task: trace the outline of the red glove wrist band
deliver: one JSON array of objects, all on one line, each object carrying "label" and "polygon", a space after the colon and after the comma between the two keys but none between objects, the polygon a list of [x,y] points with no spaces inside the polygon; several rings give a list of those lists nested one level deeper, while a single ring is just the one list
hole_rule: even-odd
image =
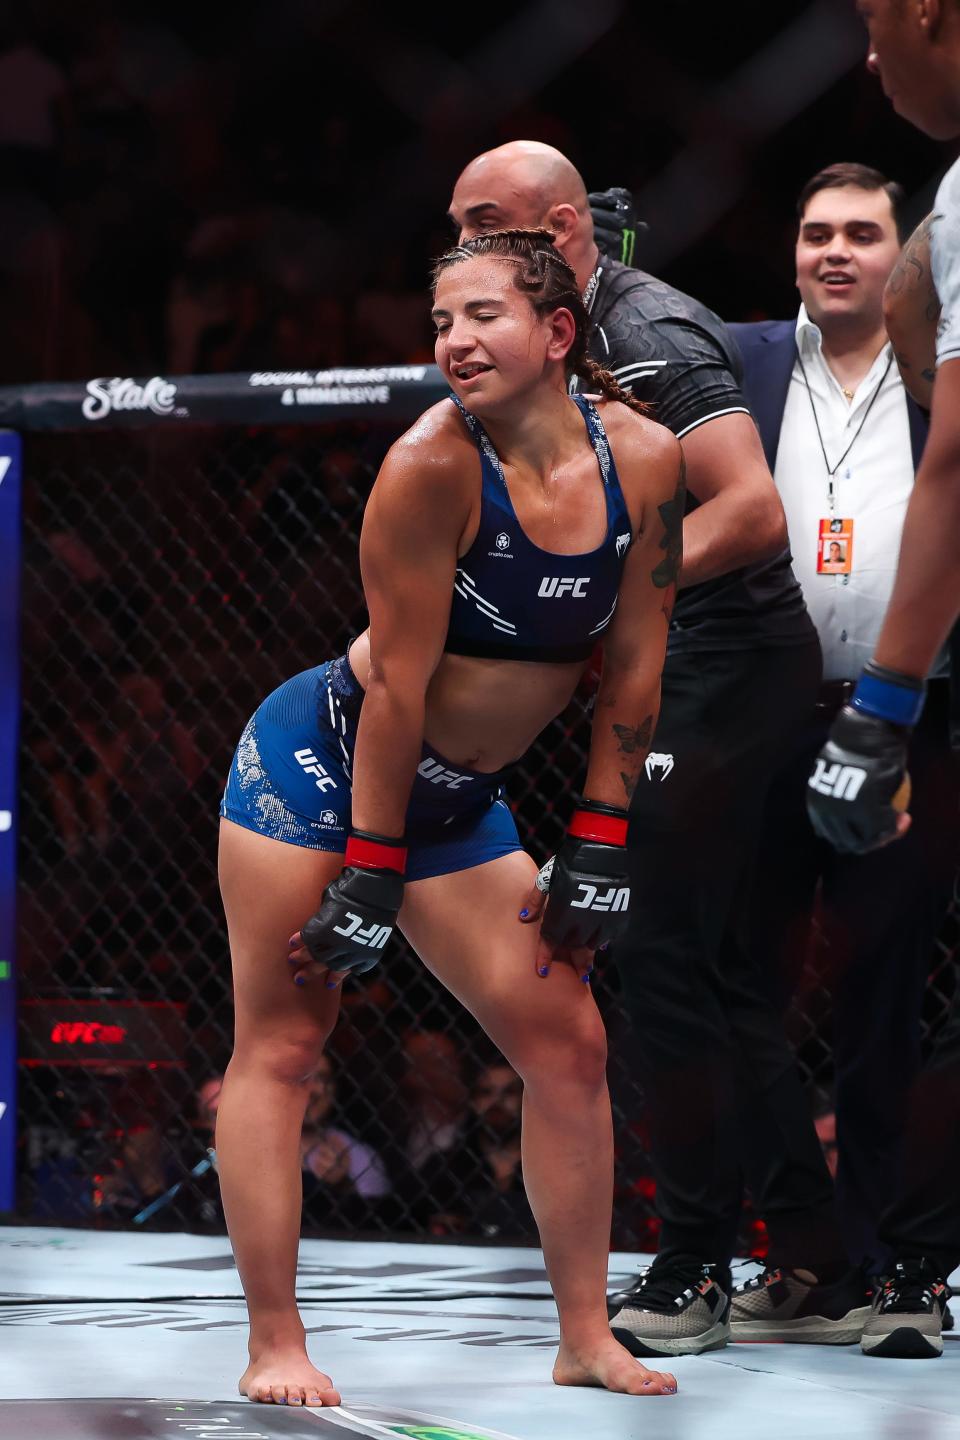
[{"label": "red glove wrist band", "polygon": [[390,869],[402,875],[405,871],[407,856],[407,848],[401,840],[354,833],[347,838],[344,865],[368,869]]},{"label": "red glove wrist band", "polygon": [[574,838],[590,840],[601,843],[622,846],[627,846],[628,815],[617,816],[585,810],[577,810],[571,819],[567,833]]}]

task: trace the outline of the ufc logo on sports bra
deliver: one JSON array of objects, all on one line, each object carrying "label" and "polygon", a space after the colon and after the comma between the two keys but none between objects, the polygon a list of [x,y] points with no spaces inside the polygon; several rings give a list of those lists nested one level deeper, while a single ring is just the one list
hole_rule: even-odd
[{"label": "ufc logo on sports bra", "polygon": [[560,598],[564,595],[568,594],[575,598],[585,598],[586,590],[590,577],[583,577],[579,578],[569,577],[560,578],[547,576],[541,580],[538,595],[543,598]]},{"label": "ufc logo on sports bra", "polygon": [[347,924],[343,926],[334,926],[333,930],[347,938],[351,938],[354,942],[371,948],[383,949],[392,931],[392,927],[373,924],[364,929],[362,927],[362,918],[351,912],[347,912]]},{"label": "ufc logo on sports bra", "polygon": [[310,749],[302,749],[295,752],[295,758],[307,774],[317,777],[315,784],[323,792],[331,788],[337,788],[336,782]]},{"label": "ufc logo on sports bra", "polygon": [[582,908],[600,912],[619,912],[628,910],[630,896],[630,886],[620,887],[612,886],[602,893],[593,884],[578,882],[580,897],[570,902],[572,908]]},{"label": "ufc logo on sports bra", "polygon": [[856,798],[866,778],[867,771],[859,767],[835,763],[828,765],[822,757],[818,757],[814,774],[809,779],[808,785],[823,795],[842,800],[852,801]]},{"label": "ufc logo on sports bra", "polygon": [[419,774],[434,784],[443,785],[451,789],[458,789],[461,784],[471,782],[474,777],[457,773],[447,769],[434,759],[425,759],[417,768]]}]

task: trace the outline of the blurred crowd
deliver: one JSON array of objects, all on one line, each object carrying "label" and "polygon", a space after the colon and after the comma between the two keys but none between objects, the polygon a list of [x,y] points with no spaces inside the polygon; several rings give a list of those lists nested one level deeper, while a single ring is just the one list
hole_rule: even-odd
[{"label": "blurred crowd", "polygon": [[[276,368],[427,359],[432,352],[421,270],[410,276],[403,247],[363,258],[337,207],[354,203],[353,154],[359,120],[337,120],[331,113],[336,76],[326,81],[323,115],[303,99],[314,91],[307,55],[265,15],[231,22],[231,35],[205,35],[202,21],[180,27],[146,8],[102,3],[77,12],[50,4],[6,9],[0,21],[0,300],[6,331],[17,339],[0,357],[0,384],[123,374],[188,373],[257,369],[267,356]],[[272,46],[275,66],[264,67],[264,45]]]}]

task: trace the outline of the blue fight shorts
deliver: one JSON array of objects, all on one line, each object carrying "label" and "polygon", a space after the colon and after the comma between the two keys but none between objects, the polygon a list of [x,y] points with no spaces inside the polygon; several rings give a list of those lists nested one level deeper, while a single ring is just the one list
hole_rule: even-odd
[{"label": "blue fight shorts", "polygon": [[[238,825],[284,843],[343,854],[351,821],[351,779],[355,739],[363,692],[345,656],[295,675],[268,696],[247,723],[234,756],[219,814]],[[471,868],[521,849],[517,828],[502,791],[504,772],[484,773],[453,766],[425,746],[413,785],[406,820],[408,855],[406,878],[413,881]]]}]

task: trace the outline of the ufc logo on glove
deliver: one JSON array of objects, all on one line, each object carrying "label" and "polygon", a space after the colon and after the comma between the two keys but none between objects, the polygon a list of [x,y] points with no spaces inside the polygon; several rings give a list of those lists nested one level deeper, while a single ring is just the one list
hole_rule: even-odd
[{"label": "ufc logo on glove", "polygon": [[348,923],[342,926],[336,925],[332,927],[334,932],[353,939],[355,943],[365,945],[370,948],[379,949],[383,948],[392,931],[392,926],[371,924],[366,929],[361,928],[363,922],[361,917],[352,912],[347,912],[346,919]]},{"label": "ufc logo on glove", "polygon": [[578,886],[581,897],[570,901],[572,908],[588,909],[600,912],[611,912],[628,911],[630,896],[630,888],[611,886],[601,895],[596,886],[580,882]]},{"label": "ufc logo on glove", "polygon": [[818,757],[814,772],[808,781],[809,787],[823,795],[842,800],[855,800],[866,778],[867,772],[863,769],[849,765],[842,765],[836,762],[828,764],[822,757]]}]

